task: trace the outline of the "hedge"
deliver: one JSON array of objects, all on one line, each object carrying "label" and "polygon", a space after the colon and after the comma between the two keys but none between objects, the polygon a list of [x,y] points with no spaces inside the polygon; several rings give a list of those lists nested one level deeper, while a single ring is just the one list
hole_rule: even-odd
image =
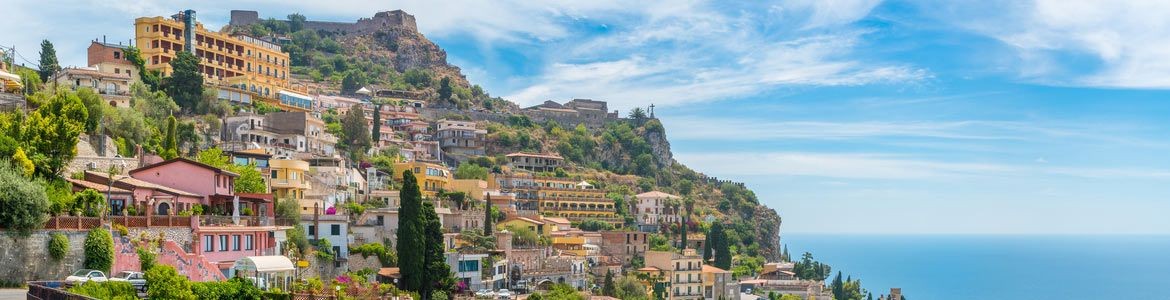
[{"label": "hedge", "polygon": [[48,253],[52,259],[58,261],[64,258],[67,254],[69,250],[69,242],[67,238],[62,234],[54,231],[51,235],[48,245]]},{"label": "hedge", "polygon": [[112,236],[107,230],[99,227],[90,230],[84,242],[84,267],[88,269],[100,270],[104,272],[109,273],[114,262],[114,244]]}]

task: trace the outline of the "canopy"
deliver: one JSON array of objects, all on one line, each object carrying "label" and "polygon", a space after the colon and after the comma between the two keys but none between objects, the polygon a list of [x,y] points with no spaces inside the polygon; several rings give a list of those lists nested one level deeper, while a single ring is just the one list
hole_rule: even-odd
[{"label": "canopy", "polygon": [[287,271],[292,271],[295,269],[293,263],[289,258],[282,256],[249,256],[237,260],[232,268],[238,271],[254,271],[264,273]]}]

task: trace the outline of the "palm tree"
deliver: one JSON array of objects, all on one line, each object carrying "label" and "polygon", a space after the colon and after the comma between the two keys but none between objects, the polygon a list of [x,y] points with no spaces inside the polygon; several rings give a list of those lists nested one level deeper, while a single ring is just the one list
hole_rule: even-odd
[{"label": "palm tree", "polygon": [[645,110],[639,107],[635,107],[630,111],[629,116],[631,118],[637,120],[645,119],[646,115]]}]

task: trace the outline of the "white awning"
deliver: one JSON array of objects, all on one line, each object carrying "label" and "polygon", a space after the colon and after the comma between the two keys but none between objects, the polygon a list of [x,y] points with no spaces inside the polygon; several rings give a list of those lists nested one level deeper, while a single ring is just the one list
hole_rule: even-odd
[{"label": "white awning", "polygon": [[4,71],[0,71],[0,79],[3,79],[17,82],[21,82],[21,77],[15,74],[6,72]]},{"label": "white awning", "polygon": [[250,256],[239,259],[235,262],[233,269],[240,271],[254,271],[264,273],[287,271],[292,271],[295,269],[291,260],[283,256]]}]

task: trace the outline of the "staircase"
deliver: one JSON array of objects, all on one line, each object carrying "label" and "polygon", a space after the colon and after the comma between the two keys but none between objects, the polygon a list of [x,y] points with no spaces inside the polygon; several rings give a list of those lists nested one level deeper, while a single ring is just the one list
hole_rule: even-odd
[{"label": "staircase", "polygon": [[[189,280],[198,282],[207,281],[222,281],[227,279],[216,265],[207,261],[203,256],[185,252],[181,246],[170,240],[162,242],[156,256],[156,264],[173,266],[179,274],[186,276]],[[112,273],[123,271],[140,271],[139,258],[134,243],[127,237],[120,237],[115,239],[115,262]]]}]

